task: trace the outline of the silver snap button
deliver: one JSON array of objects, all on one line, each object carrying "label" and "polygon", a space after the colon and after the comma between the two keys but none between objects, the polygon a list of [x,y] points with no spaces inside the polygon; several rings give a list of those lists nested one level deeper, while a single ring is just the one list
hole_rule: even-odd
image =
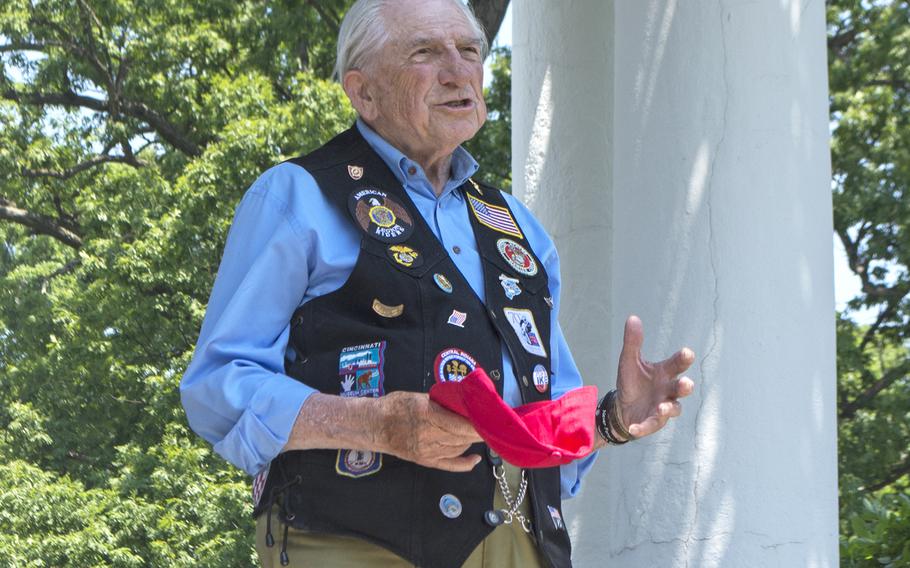
[{"label": "silver snap button", "polygon": [[495,369],[490,372],[489,376],[494,380],[498,380],[501,378],[501,374],[499,370]]},{"label": "silver snap button", "polygon": [[445,494],[440,498],[439,506],[441,511],[444,516],[450,519],[454,519],[460,516],[462,512],[462,505],[459,499],[455,496],[451,494]]},{"label": "silver snap button", "polygon": [[456,245],[452,247],[452,251],[456,254],[460,254],[461,250],[459,246]]},{"label": "silver snap button", "polygon": [[523,375],[521,378],[522,382],[525,387],[528,387],[529,385],[528,377]]}]

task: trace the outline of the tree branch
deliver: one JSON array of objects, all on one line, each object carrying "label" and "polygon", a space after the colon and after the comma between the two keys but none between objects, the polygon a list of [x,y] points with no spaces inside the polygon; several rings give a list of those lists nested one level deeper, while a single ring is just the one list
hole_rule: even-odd
[{"label": "tree branch", "polygon": [[88,170],[105,163],[124,163],[139,168],[146,166],[147,164],[131,155],[118,156],[106,155],[101,155],[63,170],[35,169],[29,169],[23,168],[22,173],[25,177],[31,178],[48,177],[64,180],[71,178],[79,173]]},{"label": "tree branch", "polygon": [[[179,150],[192,157],[198,157],[201,153],[201,148],[181,133],[163,117],[143,104],[124,100],[120,105],[120,112],[128,116],[144,121],[150,126],[166,141]],[[2,98],[22,104],[45,105],[56,105],[68,107],[82,107],[101,112],[112,112],[109,101],[77,94],[71,91],[47,93],[39,92],[25,92],[9,89],[1,93]]]},{"label": "tree branch", "polygon": [[319,0],[307,0],[307,4],[314,9],[325,23],[331,26],[331,34],[337,37],[340,25],[338,19],[326,11]]},{"label": "tree branch", "polygon": [[488,42],[491,46],[501,26],[504,16],[509,4],[509,0],[472,0],[471,4],[474,10],[476,16],[482,25],[486,34]]},{"label": "tree branch", "polygon": [[910,370],[910,358],[897,366],[892,368],[886,372],[877,380],[866,370],[861,371],[864,382],[872,382],[872,384],[853,400],[841,406],[837,417],[841,420],[848,420],[852,418],[859,409],[869,406],[877,395],[883,390],[891,385],[898,380],[906,377]]},{"label": "tree branch", "polygon": [[905,462],[894,467],[887,475],[884,479],[874,484],[865,486],[865,491],[874,492],[880,490],[893,483],[905,475],[910,474],[910,460],[906,460]]},{"label": "tree branch", "polygon": [[67,245],[77,249],[81,247],[83,243],[81,236],[69,229],[63,226],[56,220],[50,217],[28,211],[19,207],[14,203],[0,196],[0,220],[8,220],[29,227],[37,233],[50,236]]}]

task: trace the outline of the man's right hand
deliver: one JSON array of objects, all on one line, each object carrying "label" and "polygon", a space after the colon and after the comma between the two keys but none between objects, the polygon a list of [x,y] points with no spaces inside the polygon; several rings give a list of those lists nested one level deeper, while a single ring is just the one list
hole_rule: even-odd
[{"label": "man's right hand", "polygon": [[463,455],[471,445],[482,440],[469,421],[431,401],[426,393],[396,391],[378,399],[380,407],[380,422],[377,433],[377,443],[383,447],[382,451],[427,467],[457,472],[466,472],[471,470],[482,460],[478,454]]},{"label": "man's right hand", "polygon": [[348,449],[383,452],[427,467],[456,472],[468,472],[478,464],[482,457],[475,454],[463,455],[471,445],[482,440],[468,420],[431,401],[426,393],[396,391],[379,398],[350,398],[319,393],[311,395],[301,408],[283,451],[314,449]]}]

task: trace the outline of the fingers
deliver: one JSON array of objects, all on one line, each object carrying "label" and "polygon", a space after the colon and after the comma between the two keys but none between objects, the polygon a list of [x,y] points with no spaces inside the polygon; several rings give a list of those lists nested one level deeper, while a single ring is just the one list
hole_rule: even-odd
[{"label": "fingers", "polygon": [[636,315],[630,315],[627,319],[624,327],[623,344],[621,355],[621,359],[631,359],[637,362],[644,339],[642,321]]},{"label": "fingers", "polygon": [[695,359],[695,355],[693,351],[687,347],[685,347],[661,363],[668,374],[675,375],[683,373],[691,366]]},{"label": "fingers", "polygon": [[441,458],[420,464],[428,467],[453,472],[469,472],[482,460],[481,456],[477,454],[471,454],[462,456],[446,458]]},{"label": "fingers", "polygon": [[676,391],[675,396],[680,399],[689,395],[693,392],[695,387],[694,382],[688,377],[685,376],[677,380],[676,387]]},{"label": "fingers", "polygon": [[474,427],[471,422],[461,416],[446,409],[433,401],[429,401],[428,414],[429,412],[429,422],[434,426],[442,430],[450,435],[452,444],[481,442],[482,439]]}]

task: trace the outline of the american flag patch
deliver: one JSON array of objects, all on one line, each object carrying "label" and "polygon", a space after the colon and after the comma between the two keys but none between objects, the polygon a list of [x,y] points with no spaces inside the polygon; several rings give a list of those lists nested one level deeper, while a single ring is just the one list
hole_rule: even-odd
[{"label": "american flag patch", "polygon": [[253,481],[252,488],[253,505],[254,507],[258,506],[267,481],[270,465],[256,475]]},{"label": "american flag patch", "polygon": [[481,224],[503,233],[522,239],[523,235],[515,222],[508,209],[487,203],[472,195],[468,194],[468,199],[475,216]]},{"label": "american flag patch", "polygon": [[463,328],[466,320],[467,314],[456,310],[453,310],[452,314],[448,317],[447,323],[459,327]]}]

